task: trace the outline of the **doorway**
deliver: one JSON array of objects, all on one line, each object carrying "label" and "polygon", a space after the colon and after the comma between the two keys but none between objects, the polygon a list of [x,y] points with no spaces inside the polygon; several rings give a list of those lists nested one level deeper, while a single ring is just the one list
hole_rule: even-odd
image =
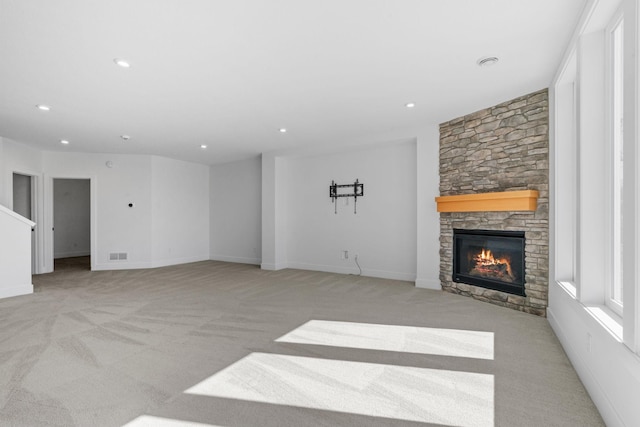
[{"label": "doorway", "polygon": [[[13,173],[13,192],[13,211],[30,220],[36,223],[36,187],[35,189],[36,182],[33,176],[17,173]],[[32,228],[31,239],[31,268],[32,274],[36,274],[36,252],[36,226]]]},{"label": "doorway", "polygon": [[54,270],[91,270],[91,179],[53,178],[53,246]]}]

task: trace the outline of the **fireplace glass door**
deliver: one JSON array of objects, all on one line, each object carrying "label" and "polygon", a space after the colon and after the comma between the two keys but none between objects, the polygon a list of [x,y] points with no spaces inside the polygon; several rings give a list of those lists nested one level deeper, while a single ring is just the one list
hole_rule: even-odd
[{"label": "fireplace glass door", "polygon": [[525,264],[525,254],[524,247],[525,243],[524,232],[516,231],[466,230],[454,229],[453,258],[453,281],[464,283],[518,295],[525,296],[524,284]]}]

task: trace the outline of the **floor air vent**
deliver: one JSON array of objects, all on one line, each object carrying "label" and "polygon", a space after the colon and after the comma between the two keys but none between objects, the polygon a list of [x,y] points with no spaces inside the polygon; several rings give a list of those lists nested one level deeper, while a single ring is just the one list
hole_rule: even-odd
[{"label": "floor air vent", "polygon": [[127,260],[127,253],[110,253],[109,256],[109,260],[112,261],[120,261]]}]

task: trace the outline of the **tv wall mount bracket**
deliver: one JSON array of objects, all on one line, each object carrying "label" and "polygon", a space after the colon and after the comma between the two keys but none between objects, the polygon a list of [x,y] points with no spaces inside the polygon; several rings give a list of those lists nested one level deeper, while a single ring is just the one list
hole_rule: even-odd
[{"label": "tv wall mount bracket", "polygon": [[[337,214],[337,202],[338,198],[347,197],[354,197],[354,214],[358,213],[357,212],[357,197],[364,197],[364,185],[357,180],[352,184],[337,184],[333,179],[329,189],[329,195],[332,200],[332,203],[334,203],[334,213]],[[352,191],[341,192],[339,189],[351,189]]]}]

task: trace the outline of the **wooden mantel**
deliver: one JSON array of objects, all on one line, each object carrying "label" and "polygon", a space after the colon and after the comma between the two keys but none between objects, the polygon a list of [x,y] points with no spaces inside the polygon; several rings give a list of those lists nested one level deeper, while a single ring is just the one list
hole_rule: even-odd
[{"label": "wooden mantel", "polygon": [[435,197],[438,212],[470,212],[503,211],[535,211],[537,207],[538,191],[534,190],[525,190],[521,191],[514,191],[446,196]]}]

